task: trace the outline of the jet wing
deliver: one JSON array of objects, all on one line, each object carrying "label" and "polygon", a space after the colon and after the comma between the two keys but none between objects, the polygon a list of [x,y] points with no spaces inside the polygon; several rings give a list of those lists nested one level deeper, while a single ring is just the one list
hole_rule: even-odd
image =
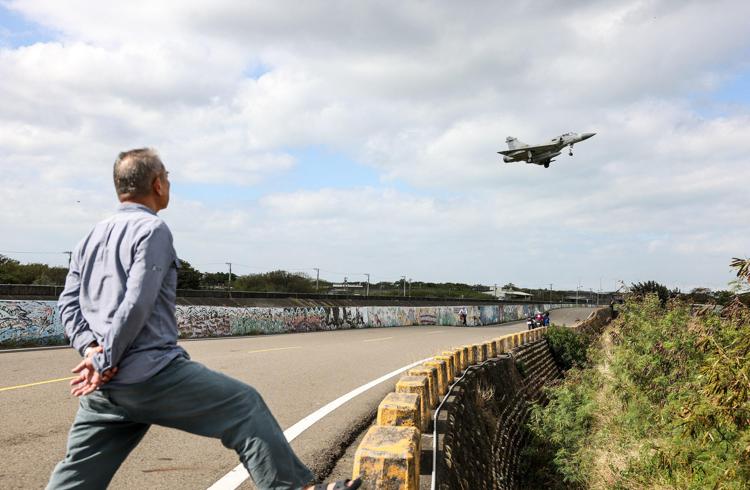
[{"label": "jet wing", "polygon": [[521,154],[527,154],[530,150],[530,152],[535,153],[547,151],[554,148],[559,148],[559,144],[555,143],[541,145],[527,146],[504,151],[498,151],[497,153],[508,156],[516,155]]}]

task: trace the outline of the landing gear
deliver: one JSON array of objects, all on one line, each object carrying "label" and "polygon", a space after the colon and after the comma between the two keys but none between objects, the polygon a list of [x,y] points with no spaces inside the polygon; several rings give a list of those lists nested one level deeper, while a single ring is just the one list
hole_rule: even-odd
[{"label": "landing gear", "polygon": [[527,163],[532,163],[533,161],[533,155],[531,151],[527,151]]},{"label": "landing gear", "polygon": [[573,157],[573,145],[571,145],[569,149],[569,156]]},{"label": "landing gear", "polygon": [[544,168],[549,168],[549,164],[550,166],[549,162],[545,163],[544,164]]}]

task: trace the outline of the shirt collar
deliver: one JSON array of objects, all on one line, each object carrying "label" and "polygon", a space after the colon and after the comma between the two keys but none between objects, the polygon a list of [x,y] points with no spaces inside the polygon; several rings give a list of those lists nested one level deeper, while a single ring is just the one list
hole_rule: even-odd
[{"label": "shirt collar", "polygon": [[153,210],[146,206],[138,203],[127,202],[121,203],[118,207],[118,212],[129,212],[141,210],[151,214],[155,216],[157,215]]}]

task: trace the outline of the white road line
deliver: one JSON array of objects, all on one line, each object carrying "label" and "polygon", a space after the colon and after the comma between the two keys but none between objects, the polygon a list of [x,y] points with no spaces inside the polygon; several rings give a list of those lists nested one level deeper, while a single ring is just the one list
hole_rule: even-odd
[{"label": "white road line", "polygon": [[290,346],[292,347],[287,347],[271,348],[248,351],[248,353],[258,353],[276,351],[295,349],[300,349],[303,347],[301,346]]},{"label": "white road line", "polygon": [[426,335],[430,335],[442,333],[445,331],[436,331],[434,332],[430,332],[426,333]]},{"label": "white road line", "polygon": [[[327,404],[288,428],[284,433],[287,441],[291,442],[302,433],[318,421],[330,413],[350,400],[379,384],[399,374],[432,358],[431,357],[413,363],[386,374],[370,382],[359,387]],[[242,464],[240,464],[211,486],[207,490],[234,490],[240,486],[249,476],[248,472]]]},{"label": "white road line", "polygon": [[386,340],[394,338],[391,336],[392,337],[375,338],[371,339],[363,340],[363,342],[370,342]]}]

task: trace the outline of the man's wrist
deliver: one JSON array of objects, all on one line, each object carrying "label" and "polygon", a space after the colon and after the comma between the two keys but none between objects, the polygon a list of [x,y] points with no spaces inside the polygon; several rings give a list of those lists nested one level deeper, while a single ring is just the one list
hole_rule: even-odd
[{"label": "man's wrist", "polygon": [[93,342],[87,346],[84,350],[84,357],[89,357],[90,353],[95,351],[98,346],[97,342]]}]

